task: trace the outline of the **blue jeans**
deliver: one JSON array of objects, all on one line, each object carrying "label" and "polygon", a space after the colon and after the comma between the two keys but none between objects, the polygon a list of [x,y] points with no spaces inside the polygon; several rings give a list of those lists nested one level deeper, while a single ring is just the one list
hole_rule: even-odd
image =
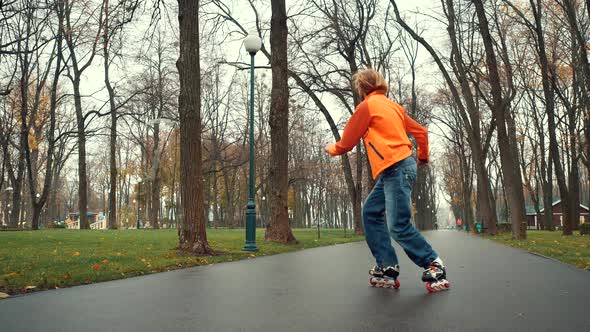
[{"label": "blue jeans", "polygon": [[398,265],[398,259],[391,242],[392,237],[404,250],[410,259],[417,265],[423,268],[428,268],[429,264],[439,256],[437,254],[419,232],[411,225],[411,192],[417,176],[417,166],[414,158],[410,156],[384,170],[379,177],[373,189],[365,201],[363,208],[363,221],[367,243],[375,259],[378,266],[384,267]]}]

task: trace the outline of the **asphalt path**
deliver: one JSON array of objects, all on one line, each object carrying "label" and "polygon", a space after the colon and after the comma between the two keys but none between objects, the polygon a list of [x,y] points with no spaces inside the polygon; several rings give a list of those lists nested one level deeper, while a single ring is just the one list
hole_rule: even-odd
[{"label": "asphalt path", "polygon": [[174,271],[128,279],[30,294],[0,301],[0,331],[143,331],[464,331],[590,331],[590,273],[565,264],[455,231],[438,231],[423,233],[444,259],[452,290],[429,295],[420,279],[421,269],[413,265],[398,248],[401,270],[399,290],[372,288],[368,286],[368,270],[373,262],[365,242],[312,249],[266,257]]}]

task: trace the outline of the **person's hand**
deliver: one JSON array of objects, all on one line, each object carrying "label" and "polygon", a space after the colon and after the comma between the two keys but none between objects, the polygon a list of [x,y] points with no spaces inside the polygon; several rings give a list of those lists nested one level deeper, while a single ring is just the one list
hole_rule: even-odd
[{"label": "person's hand", "polygon": [[332,148],[332,146],[335,144],[327,144],[327,146],[326,144],[324,148],[326,152],[326,153],[330,154],[330,152]]},{"label": "person's hand", "polygon": [[419,159],[418,162],[418,166],[427,166],[429,163],[429,161],[424,159]]}]

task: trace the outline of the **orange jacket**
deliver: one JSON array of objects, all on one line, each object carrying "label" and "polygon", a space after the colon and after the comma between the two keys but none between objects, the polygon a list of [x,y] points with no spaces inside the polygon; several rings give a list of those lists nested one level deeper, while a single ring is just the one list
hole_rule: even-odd
[{"label": "orange jacket", "polygon": [[412,155],[412,144],[408,137],[407,133],[412,134],[418,143],[418,159],[427,162],[429,157],[428,140],[428,134],[427,130],[406,114],[405,110],[401,106],[387,98],[382,91],[376,91],[369,94],[358,106],[346,125],[340,141],[330,147],[329,151],[330,155],[335,156],[343,154],[353,149],[360,139],[363,138],[372,170],[374,180],[388,167]]}]

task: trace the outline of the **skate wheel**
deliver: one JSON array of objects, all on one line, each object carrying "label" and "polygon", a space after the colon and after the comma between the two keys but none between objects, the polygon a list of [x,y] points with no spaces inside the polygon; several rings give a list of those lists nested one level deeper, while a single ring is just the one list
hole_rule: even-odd
[{"label": "skate wheel", "polygon": [[369,284],[371,287],[375,287],[377,284],[377,282],[372,278],[374,277],[370,277],[369,280]]},{"label": "skate wheel", "polygon": [[433,293],[443,291],[450,289],[450,283],[446,280],[439,280],[441,281],[430,283],[426,283],[426,289],[427,289],[429,293]]},{"label": "skate wheel", "polygon": [[430,283],[427,283],[426,286],[426,288],[429,293],[433,293],[437,291],[435,290],[431,287]]},{"label": "skate wheel", "polygon": [[398,289],[400,286],[400,282],[396,279],[394,282],[393,287],[394,289]]}]

